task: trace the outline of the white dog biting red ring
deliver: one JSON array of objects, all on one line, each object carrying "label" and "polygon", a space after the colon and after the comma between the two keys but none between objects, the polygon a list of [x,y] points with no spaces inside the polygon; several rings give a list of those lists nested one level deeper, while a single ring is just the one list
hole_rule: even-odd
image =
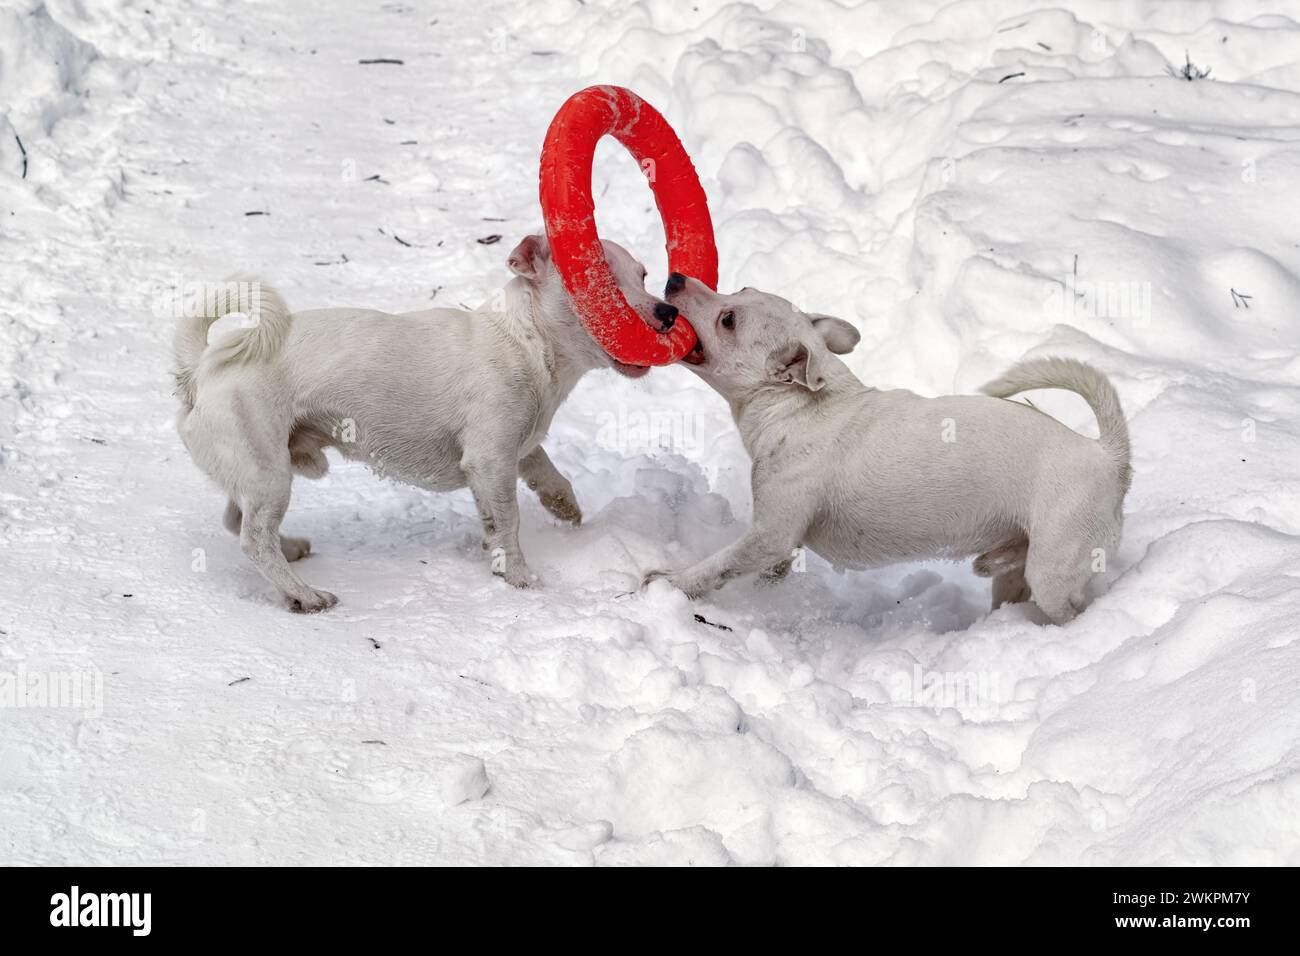
[{"label": "white dog biting red ring", "polygon": [[668,365],[683,358],[697,344],[694,330],[682,316],[668,333],[657,333],[640,320],[628,304],[606,262],[594,222],[590,180],[595,146],[604,135],[612,135],[634,156],[649,179],[664,227],[670,271],[693,277],[717,289],[717,254],[706,197],[693,165],[678,138],[661,114],[629,89],[605,85],[586,88],[568,98],[552,120],[543,145],[540,168],[540,197],[552,258],[575,309],[586,328],[611,357],[624,364],[638,366]]}]

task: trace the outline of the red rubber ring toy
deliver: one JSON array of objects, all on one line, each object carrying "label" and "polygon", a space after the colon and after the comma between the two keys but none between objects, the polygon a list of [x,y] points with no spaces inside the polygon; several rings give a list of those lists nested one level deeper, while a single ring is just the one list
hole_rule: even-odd
[{"label": "red rubber ring toy", "polygon": [[595,225],[591,186],[594,147],[604,135],[612,135],[632,154],[648,177],[664,227],[670,271],[697,278],[716,291],[718,260],[707,200],[692,163],[676,135],[660,113],[634,93],[622,87],[603,85],[583,89],[566,100],[551,122],[542,148],[540,168],[540,199],[552,258],[578,316],[596,341],[618,362],[639,366],[666,365],[678,361],[694,347],[697,335],[683,316],[666,335],[651,330],[629,306],[605,260]]}]

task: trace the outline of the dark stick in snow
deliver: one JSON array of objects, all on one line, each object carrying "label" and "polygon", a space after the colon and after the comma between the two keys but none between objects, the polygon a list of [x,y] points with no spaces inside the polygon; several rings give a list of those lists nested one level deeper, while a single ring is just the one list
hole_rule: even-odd
[{"label": "dark stick in snow", "polygon": [[722,624],[709,621],[702,615],[697,613],[693,615],[695,621],[725,631],[734,631],[732,627]]}]

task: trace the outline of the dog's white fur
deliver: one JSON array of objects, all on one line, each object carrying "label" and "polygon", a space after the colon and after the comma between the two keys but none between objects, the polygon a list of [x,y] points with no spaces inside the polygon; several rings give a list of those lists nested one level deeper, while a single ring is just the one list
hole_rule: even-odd
[{"label": "dog's white fur", "polygon": [[[615,364],[576,317],[541,236],[528,236],[512,252],[507,262],[515,275],[496,302],[474,311],[436,309],[395,315],[364,309],[325,309],[291,314],[279,294],[262,283],[234,283],[207,314],[183,320],[175,335],[180,434],[195,462],[228,493],[225,526],[239,535],[243,550],[293,611],[319,611],[336,604],[335,595],[307,586],[288,564],[311,550],[307,540],[280,536],[294,473],[317,479],[329,469],[323,449],[333,446],[347,457],[366,461],[380,473],[436,492],[470,486],[482,518],[493,571],[520,588],[534,580],[519,549],[516,481],[521,476],[554,516],[577,525],[582,518],[569,481],[557,471],[540,444],[559,405],[586,371],[613,366],[632,376],[645,371]],[[646,323],[663,331],[676,312],[644,290],[645,268],[620,246],[606,241],[605,255],[628,302]],[[252,313],[256,324],[207,344],[211,323],[230,312]]]},{"label": "dog's white fur", "polygon": [[[849,353],[861,337],[852,325],[834,317],[804,314],[780,297],[748,289],[721,296],[695,280],[673,275],[664,298],[691,320],[701,343],[690,367],[727,400],[752,461],[753,527],[734,545],[677,573],[654,572],[694,598],[748,572],[784,573],[794,549],[804,545],[838,565],[867,567],[907,560],[977,555],[976,572],[993,577],[993,605],[1032,599],[1054,623],[1064,623],[1082,609],[1086,583],[1119,543],[1122,502],[1130,482],[1128,433],[1116,392],[1103,374],[1078,361],[1056,358],[1024,361],[984,388],[985,395],[925,398],[904,390],[879,391],[863,384],[835,354]],[[1047,388],[1067,389],[1082,395],[1098,417],[1100,441],[1087,439],[1029,405],[1002,400],[1020,391]]]}]

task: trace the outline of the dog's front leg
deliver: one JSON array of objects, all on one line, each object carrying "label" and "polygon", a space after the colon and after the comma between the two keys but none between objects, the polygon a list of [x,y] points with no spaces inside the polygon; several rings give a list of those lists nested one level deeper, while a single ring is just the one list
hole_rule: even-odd
[{"label": "dog's front leg", "polygon": [[542,446],[538,446],[519,461],[519,473],[528,488],[536,493],[541,503],[554,517],[577,526],[581,524],[582,514],[575,498],[571,484],[556,468]]},{"label": "dog's front leg", "polygon": [[754,527],[736,542],[693,566],[677,572],[651,572],[646,578],[646,582],[661,577],[691,598],[696,598],[720,587],[733,578],[771,568],[786,560],[802,535],[802,528],[768,525]]},{"label": "dog's front leg", "polygon": [[490,552],[492,573],[502,576],[512,587],[527,588],[534,579],[523,557],[518,540],[519,514],[516,494],[518,469],[513,455],[467,452],[460,463],[474,497],[485,530],[485,548]]}]

